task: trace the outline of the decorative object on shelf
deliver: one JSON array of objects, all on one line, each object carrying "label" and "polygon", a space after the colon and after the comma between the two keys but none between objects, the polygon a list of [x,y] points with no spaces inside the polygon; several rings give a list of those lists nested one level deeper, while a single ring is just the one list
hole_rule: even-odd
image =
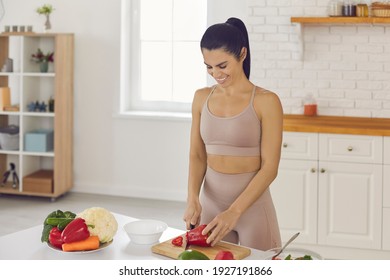
[{"label": "decorative object on shelf", "polygon": [[49,72],[48,71],[49,62],[54,62],[54,52],[49,52],[45,55],[39,47],[37,51],[37,52],[31,55],[32,60],[39,64],[41,73],[42,72],[43,73]]},{"label": "decorative object on shelf", "polygon": [[27,110],[30,112],[47,112],[47,108],[48,106],[44,101],[40,102],[38,100],[35,102],[30,102],[27,106]]},{"label": "decorative object on shelf", "polygon": [[54,10],[53,6],[49,4],[46,4],[36,9],[36,12],[41,15],[45,15],[46,19],[45,24],[45,32],[48,32],[51,28],[50,15]]},{"label": "decorative object on shelf", "polygon": [[356,16],[359,17],[368,17],[369,15],[369,9],[368,4],[364,3],[360,3],[356,5]]},{"label": "decorative object on shelf", "polygon": [[373,2],[371,5],[371,11],[373,16],[376,17],[390,17],[390,2],[386,1],[388,2],[381,1],[383,2]]},{"label": "decorative object on shelf", "polygon": [[47,61],[42,61],[44,62],[39,63],[40,71],[42,73],[47,73],[48,71],[48,66],[49,66]]},{"label": "decorative object on shelf", "polygon": [[10,126],[1,127],[0,130],[0,146],[2,150],[18,150],[19,148],[19,127],[15,125],[8,125]]},{"label": "decorative object on shelf", "polygon": [[17,187],[19,184],[19,178],[16,172],[15,164],[11,162],[10,165],[10,169],[6,171],[3,175],[3,178],[1,186],[4,187],[6,184],[10,175],[12,174],[13,184],[12,183],[12,188],[17,188]]},{"label": "decorative object on shelf", "polygon": [[39,106],[39,112],[46,112],[47,110],[47,104],[46,106],[45,102],[42,102]]},{"label": "decorative object on shelf", "polygon": [[11,111],[16,112],[20,111],[20,109],[19,105],[9,105],[11,106],[6,106],[4,107],[4,111]]},{"label": "decorative object on shelf", "polygon": [[355,17],[356,15],[356,3],[355,5],[354,1],[349,0],[345,0],[342,7],[342,15],[344,16]]},{"label": "decorative object on shelf", "polygon": [[49,112],[54,112],[55,102],[53,97],[50,97],[48,104],[49,110]]},{"label": "decorative object on shelf", "polygon": [[317,106],[316,101],[312,95],[308,95],[305,97],[304,104],[304,115],[307,116],[316,116],[317,114]]},{"label": "decorative object on shelf", "polygon": [[32,102],[27,105],[27,110],[30,112],[34,112],[35,110],[35,102]]},{"label": "decorative object on shelf", "polygon": [[328,12],[331,17],[337,16],[341,16],[342,15],[341,8],[341,3],[338,1],[331,1],[329,5],[329,10]]},{"label": "decorative object on shelf", "polygon": [[6,106],[10,106],[10,88],[8,87],[0,87],[0,111],[3,111]]},{"label": "decorative object on shelf", "polygon": [[3,72],[13,72],[13,60],[10,58],[6,58],[5,62],[1,70]]},{"label": "decorative object on shelf", "polygon": [[41,129],[39,130],[35,130],[25,133],[25,143],[24,150],[30,152],[44,152],[53,151],[54,147],[54,131],[52,130]]}]

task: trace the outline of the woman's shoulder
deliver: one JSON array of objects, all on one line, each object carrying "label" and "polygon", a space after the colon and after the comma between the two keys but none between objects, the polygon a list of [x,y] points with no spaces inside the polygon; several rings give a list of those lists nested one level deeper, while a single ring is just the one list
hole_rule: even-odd
[{"label": "woman's shoulder", "polygon": [[265,113],[269,111],[282,111],[282,107],[281,102],[278,95],[274,92],[264,88],[258,87],[256,89],[256,93],[254,101],[254,106],[261,116],[263,112],[264,113]]},{"label": "woman's shoulder", "polygon": [[260,103],[276,102],[280,102],[278,95],[274,92],[267,89],[263,88],[257,86],[256,89],[255,96],[255,100],[256,100]]},{"label": "woman's shoulder", "polygon": [[194,98],[194,102],[199,102],[203,103],[207,98],[212,91],[213,89],[213,87],[203,87],[205,88],[201,88],[195,91]]},{"label": "woman's shoulder", "polygon": [[193,100],[193,108],[197,108],[198,112],[199,110],[200,112],[203,107],[203,105],[207,99],[207,98],[213,89],[213,87],[206,87],[196,90],[195,92]]}]

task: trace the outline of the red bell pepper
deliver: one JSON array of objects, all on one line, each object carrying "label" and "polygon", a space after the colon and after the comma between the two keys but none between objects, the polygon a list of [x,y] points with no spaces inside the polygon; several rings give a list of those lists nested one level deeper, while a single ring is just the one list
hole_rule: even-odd
[{"label": "red bell pepper", "polygon": [[211,245],[211,243],[207,243],[206,241],[210,233],[203,235],[202,232],[207,225],[205,224],[204,224],[186,232],[186,237],[187,245],[194,245],[204,247],[210,247]]},{"label": "red bell pepper", "polygon": [[232,252],[227,250],[223,250],[219,251],[215,257],[215,260],[234,260],[234,256]]},{"label": "red bell pepper", "polygon": [[175,246],[181,247],[183,244],[183,236],[179,236],[177,237],[173,239],[172,239],[171,243]]},{"label": "red bell pepper", "polygon": [[62,234],[62,230],[61,232],[57,227],[53,227],[50,231],[49,236],[49,243],[54,246],[61,249],[62,251],[62,244],[65,242],[63,242],[61,234]]},{"label": "red bell pepper", "polygon": [[66,226],[64,230],[62,232],[62,239],[64,243],[70,243],[78,241],[84,240],[90,236],[90,233],[84,219],[80,218],[76,218]]}]

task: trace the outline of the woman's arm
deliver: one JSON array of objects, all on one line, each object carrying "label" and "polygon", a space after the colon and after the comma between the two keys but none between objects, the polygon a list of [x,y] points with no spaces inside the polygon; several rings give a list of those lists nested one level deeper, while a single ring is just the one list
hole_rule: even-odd
[{"label": "woman's arm", "polygon": [[199,200],[199,194],[206,170],[207,162],[207,157],[204,144],[200,134],[200,120],[202,107],[204,102],[207,97],[208,90],[203,89],[196,92],[194,98],[192,105],[192,122],[190,140],[189,168],[188,187],[187,207],[183,218],[186,223],[187,229],[190,229],[190,224],[197,226],[200,222],[201,206]]},{"label": "woman's arm", "polygon": [[262,125],[261,144],[261,168],[245,189],[235,201],[231,205],[227,210],[221,213],[214,218],[202,232],[205,234],[212,229],[212,232],[207,240],[214,245],[224,237],[229,232],[233,229],[241,215],[259,198],[275,179],[277,175],[280,158],[283,127],[283,110],[279,98],[273,93],[267,92],[255,99],[255,108],[258,113]]}]

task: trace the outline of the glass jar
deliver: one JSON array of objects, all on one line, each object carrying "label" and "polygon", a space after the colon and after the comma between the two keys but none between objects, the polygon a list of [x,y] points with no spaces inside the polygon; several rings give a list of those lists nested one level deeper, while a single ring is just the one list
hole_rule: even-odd
[{"label": "glass jar", "polygon": [[356,16],[359,17],[368,17],[369,15],[369,9],[367,4],[363,3],[360,3],[356,5]]},{"label": "glass jar", "polygon": [[340,2],[338,1],[331,1],[329,5],[328,14],[329,16],[333,17],[340,16],[342,15],[341,6],[342,6]]},{"label": "glass jar", "polygon": [[304,115],[307,116],[316,116],[317,114],[317,105],[316,101],[312,95],[307,95],[304,100]]},{"label": "glass jar", "polygon": [[351,17],[355,17],[356,15],[356,5],[353,1],[349,0],[345,0],[342,7],[342,15],[344,16]]}]

